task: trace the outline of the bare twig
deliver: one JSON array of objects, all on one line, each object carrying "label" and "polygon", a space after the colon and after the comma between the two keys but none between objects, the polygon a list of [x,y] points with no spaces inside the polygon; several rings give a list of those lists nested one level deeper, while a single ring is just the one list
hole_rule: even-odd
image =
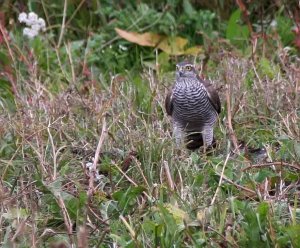
[{"label": "bare twig", "polygon": [[222,169],[221,175],[220,177],[218,186],[214,195],[211,202],[211,205],[213,205],[216,199],[218,193],[221,186],[224,175],[225,168],[229,159],[230,155],[230,153],[228,153]]},{"label": "bare twig", "polygon": [[[139,185],[132,180],[134,179],[132,179],[124,172],[122,170],[117,164],[114,164],[114,165],[122,174],[127,180],[135,186],[137,187]],[[151,200],[153,198],[144,191],[143,194],[149,199],[147,200]]]},{"label": "bare twig", "polygon": [[231,118],[234,119],[234,117],[241,107],[240,106],[243,99],[246,93],[247,92],[243,92],[240,96],[236,103],[235,102],[235,106],[234,106],[232,111]]},{"label": "bare twig", "polygon": [[[256,194],[256,192],[255,191],[248,188],[244,186],[238,184],[233,181],[225,176],[226,175],[223,175],[223,179],[227,182],[233,185],[237,188],[242,189],[242,190],[252,194]],[[221,175],[217,173],[220,177]]]},{"label": "bare twig", "polygon": [[120,215],[119,217],[124,224],[128,230],[133,240],[137,239],[136,238],[136,234],[132,227],[130,225],[126,220],[123,215]]},{"label": "bare twig", "polygon": [[71,69],[72,79],[72,84],[74,85],[76,81],[76,79],[74,67],[73,61],[72,57],[71,48],[70,42],[69,42],[65,45],[69,60]]},{"label": "bare twig", "polygon": [[[231,247],[235,247],[238,248],[239,246],[235,243],[233,243],[230,241],[222,234],[220,232],[209,226],[208,225],[208,229],[214,232],[220,236],[226,243],[230,244]],[[233,242],[235,241],[233,240],[232,240]]]},{"label": "bare twig", "polygon": [[85,1],[86,3],[86,0],[81,0],[81,1],[78,5],[77,7],[73,12],[71,16],[66,23],[65,26],[68,26],[72,20],[78,12],[82,6]]},{"label": "bare twig", "polygon": [[239,152],[238,145],[237,137],[236,136],[234,132],[234,130],[232,125],[232,121],[231,104],[231,96],[230,87],[231,86],[227,85],[226,94],[227,112],[227,122],[229,133],[230,139],[234,147],[234,152]]},{"label": "bare twig", "polygon": [[139,169],[140,174],[141,174],[144,181],[148,188],[149,191],[150,187],[150,186],[147,180],[141,167],[141,163],[137,160],[138,159],[134,157],[133,159],[134,159],[138,169]]},{"label": "bare twig", "polygon": [[93,194],[95,189],[94,188],[94,182],[95,174],[97,170],[97,165],[99,158],[100,151],[103,144],[105,138],[107,134],[107,129],[106,127],[107,125],[105,117],[103,117],[102,125],[102,129],[98,144],[96,150],[92,167],[91,166],[90,173],[89,184],[88,195],[89,199]]},{"label": "bare twig", "polygon": [[165,172],[166,174],[167,179],[169,186],[172,191],[174,190],[174,183],[171,175],[169,166],[167,162],[168,161],[164,161],[163,163]]},{"label": "bare twig", "polygon": [[24,232],[25,227],[26,223],[29,218],[29,217],[26,218],[20,221],[20,223],[18,223],[17,228],[15,232],[15,233],[11,239],[11,243],[12,242],[14,243],[21,233]]},{"label": "bare twig", "polygon": [[84,225],[85,226],[81,226],[78,228],[77,237],[78,244],[77,245],[78,248],[84,248],[88,247],[88,232],[86,226]]},{"label": "bare twig", "polygon": [[55,180],[56,179],[57,167],[56,150],[52,135],[50,131],[50,127],[51,125],[50,120],[47,128],[47,130],[50,141],[52,149],[53,163],[53,169],[52,180]]},{"label": "bare twig", "polygon": [[247,167],[242,169],[242,171],[245,171],[250,169],[254,169],[272,166],[283,166],[290,167],[295,169],[300,170],[300,165],[296,164],[291,164],[284,162],[272,162],[268,163],[256,164],[248,166]]},{"label": "bare twig", "polygon": [[73,233],[72,227],[72,223],[70,217],[66,208],[65,204],[61,195],[58,195],[57,198],[57,202],[59,206],[62,211],[63,216],[64,220],[64,223],[66,227],[70,242],[72,244],[74,243],[72,237],[72,231]]},{"label": "bare twig", "polygon": [[67,6],[68,0],[65,0],[64,2],[63,17],[61,28],[61,30],[57,46],[57,48],[59,48],[61,44],[65,29],[66,14],[67,10]]}]

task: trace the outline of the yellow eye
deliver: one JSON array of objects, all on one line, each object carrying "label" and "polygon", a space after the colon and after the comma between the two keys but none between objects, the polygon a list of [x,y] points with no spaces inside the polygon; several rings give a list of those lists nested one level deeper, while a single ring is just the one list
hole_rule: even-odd
[{"label": "yellow eye", "polygon": [[192,67],[191,66],[187,66],[185,67],[187,71],[191,71],[192,69]]}]

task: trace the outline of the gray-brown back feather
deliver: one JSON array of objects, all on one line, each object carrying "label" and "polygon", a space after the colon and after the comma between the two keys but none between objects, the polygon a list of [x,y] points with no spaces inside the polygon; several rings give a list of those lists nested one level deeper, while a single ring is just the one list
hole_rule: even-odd
[{"label": "gray-brown back feather", "polygon": [[173,87],[167,94],[165,101],[165,108],[168,115],[172,116],[173,110]]},{"label": "gray-brown back feather", "polygon": [[221,104],[219,96],[217,92],[211,83],[205,80],[201,80],[199,77],[199,81],[202,82],[206,89],[208,93],[209,99],[211,103],[217,112],[219,114],[221,111]]}]

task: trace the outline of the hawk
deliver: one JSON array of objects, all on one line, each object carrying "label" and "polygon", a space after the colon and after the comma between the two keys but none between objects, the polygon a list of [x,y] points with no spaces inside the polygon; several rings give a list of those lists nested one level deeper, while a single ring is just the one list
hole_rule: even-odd
[{"label": "hawk", "polygon": [[167,114],[172,117],[173,127],[173,132],[178,146],[185,142],[187,148],[193,150],[198,148],[204,145],[204,149],[211,147],[214,141],[213,129],[221,109],[221,104],[219,96],[217,92],[209,82],[200,79],[195,68],[194,64],[186,61],[176,64],[176,77],[175,84],[166,96],[165,105]]}]

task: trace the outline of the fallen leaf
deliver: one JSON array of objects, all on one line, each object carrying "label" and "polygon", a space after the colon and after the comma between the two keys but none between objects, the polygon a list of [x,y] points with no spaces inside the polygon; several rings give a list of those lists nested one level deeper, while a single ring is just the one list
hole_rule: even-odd
[{"label": "fallen leaf", "polygon": [[171,204],[165,204],[165,208],[172,214],[177,224],[181,224],[186,221],[189,222],[190,222],[190,219],[187,213],[181,209]]},{"label": "fallen leaf", "polygon": [[188,42],[188,40],[180,37],[164,37],[157,47],[165,52],[169,54],[176,55],[180,55],[184,54],[185,48]]},{"label": "fallen leaf", "polygon": [[123,38],[133,43],[134,43],[138,44],[142,46],[146,46],[155,47],[162,37],[159,35],[152,33],[145,33],[141,34],[134,32],[130,32],[116,28],[115,27],[116,32]]},{"label": "fallen leaf", "polygon": [[188,40],[184,38],[180,37],[171,37],[157,34],[149,32],[145,33],[129,32],[115,27],[116,32],[123,38],[130,42],[143,46],[155,47],[171,55],[196,55],[202,52],[202,47],[198,46],[187,48]]}]

